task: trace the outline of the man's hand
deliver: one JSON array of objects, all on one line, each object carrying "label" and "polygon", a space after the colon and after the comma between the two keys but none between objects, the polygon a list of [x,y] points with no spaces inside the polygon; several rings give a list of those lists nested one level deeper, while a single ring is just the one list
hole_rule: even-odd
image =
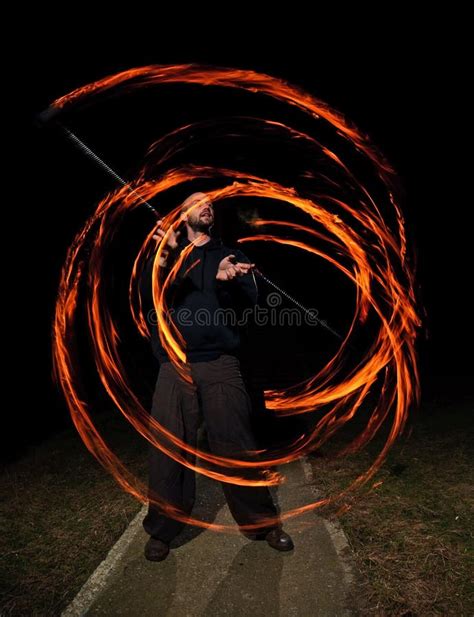
[{"label": "man's hand", "polygon": [[[178,242],[180,231],[175,232],[171,231],[169,234],[167,241],[167,246],[163,248],[160,258],[160,266],[164,268],[167,264],[167,259],[169,254],[169,250],[175,250],[178,246]],[[153,236],[156,241],[162,241],[166,233],[162,228],[162,218],[157,223],[157,227]]]},{"label": "man's hand", "polygon": [[238,276],[242,276],[248,273],[256,265],[252,263],[235,262],[234,264],[235,255],[229,255],[220,262],[216,277],[217,280],[225,281],[233,279]]}]

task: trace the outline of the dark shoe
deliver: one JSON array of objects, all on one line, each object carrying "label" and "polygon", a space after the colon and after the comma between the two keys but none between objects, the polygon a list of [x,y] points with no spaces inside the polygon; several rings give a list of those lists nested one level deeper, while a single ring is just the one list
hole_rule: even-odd
[{"label": "dark shoe", "polygon": [[162,561],[168,556],[169,552],[169,546],[164,542],[158,539],[150,537],[145,547],[145,559],[152,561]]},{"label": "dark shoe", "polygon": [[281,551],[289,551],[293,549],[294,545],[292,540],[290,536],[280,528],[276,528],[266,534],[265,539],[270,546],[275,549]]}]

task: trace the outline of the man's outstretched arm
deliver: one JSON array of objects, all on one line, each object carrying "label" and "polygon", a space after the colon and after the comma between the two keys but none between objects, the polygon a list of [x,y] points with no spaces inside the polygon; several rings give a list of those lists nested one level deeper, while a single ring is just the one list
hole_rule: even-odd
[{"label": "man's outstretched arm", "polygon": [[222,259],[219,265],[216,277],[218,288],[228,288],[242,306],[253,306],[257,303],[258,293],[254,275],[252,271],[255,265],[238,249],[231,254]]}]

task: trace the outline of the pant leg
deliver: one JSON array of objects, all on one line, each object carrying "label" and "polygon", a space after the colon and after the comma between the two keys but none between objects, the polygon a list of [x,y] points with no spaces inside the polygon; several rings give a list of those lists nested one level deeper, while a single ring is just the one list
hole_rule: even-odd
[{"label": "pant leg", "polygon": [[[250,425],[250,399],[241,376],[239,360],[233,356],[223,355],[214,361],[192,364],[193,378],[198,388],[211,451],[216,455],[233,458],[249,459],[247,452],[257,449]],[[239,526],[255,523],[265,517],[277,517],[276,521],[267,525],[258,532],[263,533],[280,525],[277,510],[268,487],[242,486],[223,482],[222,487],[231,512]],[[235,474],[254,479],[257,475],[255,470],[244,469],[234,470],[222,468],[227,475]]]},{"label": "pant leg", "polygon": [[[196,391],[182,381],[172,365],[168,362],[161,365],[153,398],[151,415],[164,427],[186,443],[195,446],[199,421],[199,409]],[[167,502],[179,508],[186,514],[190,514],[195,501],[195,473],[174,460],[158,449],[150,445],[149,466],[149,496],[157,495]],[[185,524],[170,517],[159,507],[150,502],[147,514],[143,522],[144,529],[151,536],[168,543],[179,534]],[[186,453],[187,460],[192,460],[190,455]]]}]

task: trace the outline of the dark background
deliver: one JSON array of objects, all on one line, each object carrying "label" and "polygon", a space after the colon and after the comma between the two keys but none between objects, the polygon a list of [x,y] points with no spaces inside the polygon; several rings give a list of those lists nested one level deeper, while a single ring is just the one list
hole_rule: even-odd
[{"label": "dark background", "polygon": [[[297,26],[219,32],[219,28],[178,30],[165,36],[163,26],[135,43],[122,31],[109,40],[92,44],[87,31],[70,37],[64,29],[42,29],[35,39],[23,85],[27,94],[22,100],[18,135],[27,134],[20,164],[28,166],[19,188],[28,190],[27,205],[17,210],[21,220],[25,216],[31,235],[27,248],[29,262],[19,255],[20,277],[26,296],[20,330],[26,336],[18,366],[25,385],[16,398],[16,409],[4,452],[7,459],[21,455],[29,445],[40,442],[52,432],[70,424],[66,407],[51,378],[51,324],[60,269],[72,237],[103,194],[114,188],[110,180],[59,137],[34,125],[34,115],[57,97],[81,85],[118,71],[140,65],[191,62],[251,69],[285,79],[333,105],[367,133],[397,170],[403,190],[402,205],[407,224],[408,239],[416,261],[418,293],[424,319],[418,345],[424,398],[443,396],[456,399],[472,387],[472,311],[467,296],[472,285],[470,223],[472,204],[458,140],[463,127],[461,102],[465,79],[461,69],[462,51],[459,40],[448,47],[436,30],[425,31],[402,24],[389,33],[383,20],[376,28],[343,31],[332,22],[332,30],[322,26],[300,32]],[[118,103],[112,103],[108,125],[101,122],[108,110],[85,110],[83,116],[72,120],[86,141],[124,175],[134,172],[146,145],[176,120],[186,119],[186,106],[181,99],[174,110],[173,94],[159,102],[160,108],[150,134],[140,113],[124,116]],[[192,104],[206,118],[206,100],[193,99]],[[273,353],[285,355],[284,345]],[[318,344],[332,344],[323,337]],[[31,268],[31,275],[25,276],[25,267]]]}]

